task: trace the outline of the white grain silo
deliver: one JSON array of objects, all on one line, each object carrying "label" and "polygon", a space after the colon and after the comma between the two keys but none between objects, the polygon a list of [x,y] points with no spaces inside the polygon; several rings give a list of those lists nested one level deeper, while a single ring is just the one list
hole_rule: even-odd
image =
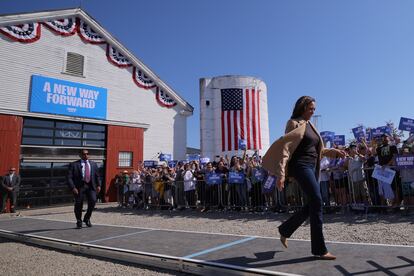
[{"label": "white grain silo", "polygon": [[239,155],[243,152],[239,147],[239,140],[244,140],[246,145],[247,151],[250,157],[256,150],[260,156],[265,153],[269,147],[269,132],[267,98],[267,88],[265,83],[261,80],[257,78],[246,76],[222,76],[211,78],[200,78],[200,123],[201,131],[200,136],[201,152],[202,156],[208,157],[212,160],[218,155],[223,156],[227,154],[229,157],[235,155]]}]

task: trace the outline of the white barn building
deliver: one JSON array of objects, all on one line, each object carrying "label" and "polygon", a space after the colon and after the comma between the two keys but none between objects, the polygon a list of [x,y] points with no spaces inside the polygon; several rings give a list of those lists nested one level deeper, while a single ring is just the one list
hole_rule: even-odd
[{"label": "white barn building", "polygon": [[[187,117],[192,115],[193,107],[188,103],[91,17],[80,8],[54,11],[7,15],[0,16],[0,159],[0,170],[3,175],[11,165],[19,169],[23,179],[22,184],[29,191],[33,184],[46,183],[57,197],[49,200],[54,201],[63,190],[64,184],[64,169],[68,163],[77,159],[79,149],[87,147],[92,154],[91,158],[101,163],[104,180],[106,185],[103,198],[112,201],[116,198],[112,181],[119,171],[136,169],[140,161],[156,158],[159,152],[172,154],[174,159],[185,159],[186,149]],[[39,198],[45,193],[40,193]]]}]

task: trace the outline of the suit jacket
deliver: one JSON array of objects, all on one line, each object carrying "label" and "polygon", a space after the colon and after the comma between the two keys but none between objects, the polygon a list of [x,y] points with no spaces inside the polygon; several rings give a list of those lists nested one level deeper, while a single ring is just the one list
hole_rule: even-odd
[{"label": "suit jacket", "polygon": [[10,182],[10,177],[9,175],[3,176],[2,185],[2,189],[3,191],[7,191],[7,187],[12,187],[14,192],[15,191],[18,192],[19,190],[20,183],[21,179],[19,175],[15,173],[13,176],[11,181]]},{"label": "suit jacket", "polygon": [[[82,169],[82,160],[78,160],[69,164],[67,179],[68,185],[71,191],[72,189],[76,187],[78,189],[84,186],[85,184],[83,180]],[[90,165],[90,184],[95,191],[97,186],[101,186],[98,168],[96,163],[94,161],[88,160],[88,161]]]},{"label": "suit jacket", "polygon": [[319,175],[320,162],[321,156],[336,157],[336,152],[331,149],[324,148],[322,139],[319,133],[311,123],[303,119],[290,119],[287,123],[285,131],[285,135],[281,137],[272,144],[262,159],[262,165],[269,173],[278,177],[279,178],[286,177],[287,167],[289,161],[292,155],[304,137],[306,128],[306,123],[308,122],[318,136],[320,141],[318,151],[318,155],[316,171]]}]

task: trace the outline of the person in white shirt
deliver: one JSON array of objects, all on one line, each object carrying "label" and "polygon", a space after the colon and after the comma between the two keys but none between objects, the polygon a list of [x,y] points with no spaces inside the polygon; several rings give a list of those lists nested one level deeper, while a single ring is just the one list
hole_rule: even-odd
[{"label": "person in white shirt", "polygon": [[369,194],[364,172],[363,167],[366,160],[365,157],[358,152],[356,143],[349,146],[349,156],[345,163],[345,167],[348,169],[349,179],[352,185],[353,199],[355,203],[360,203],[369,204],[370,202]]},{"label": "person in white shirt", "polygon": [[184,169],[185,170],[183,178],[184,178],[184,186],[185,196],[187,203],[189,207],[195,208],[196,198],[195,190],[196,188],[196,178],[194,174],[195,173],[193,169],[191,167],[189,163],[185,164]]}]

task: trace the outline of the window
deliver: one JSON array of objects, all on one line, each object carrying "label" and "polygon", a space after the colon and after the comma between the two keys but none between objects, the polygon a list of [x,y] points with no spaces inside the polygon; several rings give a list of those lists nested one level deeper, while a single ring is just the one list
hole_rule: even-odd
[{"label": "window", "polygon": [[132,152],[119,152],[119,157],[118,166],[121,167],[132,167],[132,156],[133,156]]},{"label": "window", "polygon": [[49,120],[41,119],[25,118],[23,127],[22,144],[25,145],[41,145],[43,146],[48,145],[52,146],[73,147],[89,146],[90,147],[105,148],[106,134],[106,126],[102,125],[96,125],[88,123],[84,123],[61,121]]},{"label": "window", "polygon": [[66,65],[65,72],[71,74],[79,76],[83,76],[84,74],[84,56],[81,55],[76,53],[70,52],[68,52],[67,55],[66,61]]}]

